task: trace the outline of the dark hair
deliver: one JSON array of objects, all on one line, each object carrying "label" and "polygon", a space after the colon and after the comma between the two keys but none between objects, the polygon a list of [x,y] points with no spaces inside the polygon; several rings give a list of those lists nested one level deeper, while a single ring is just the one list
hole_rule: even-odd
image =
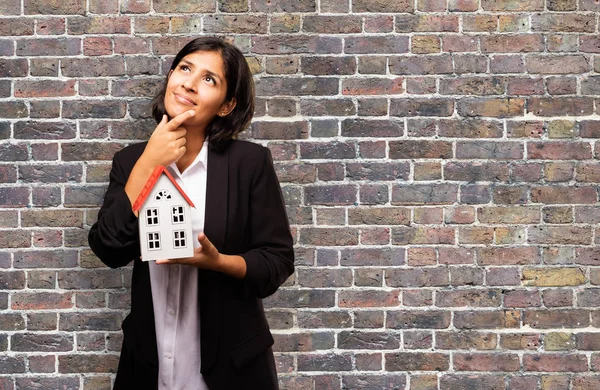
[{"label": "dark hair", "polygon": [[[233,139],[249,125],[254,113],[254,84],[251,72],[243,54],[237,47],[219,38],[213,37],[199,37],[186,44],[176,55],[169,70],[174,70],[182,59],[189,54],[200,51],[220,53],[223,60],[225,76],[227,82],[226,101],[236,98],[236,105],[232,112],[223,117],[217,116],[209,123],[206,129],[206,136],[210,141],[209,145],[211,149],[219,151],[224,149],[229,141]],[[168,81],[168,75],[163,86],[151,102],[152,115],[158,124],[162,119],[163,115],[167,114],[164,104],[166,89]]]}]

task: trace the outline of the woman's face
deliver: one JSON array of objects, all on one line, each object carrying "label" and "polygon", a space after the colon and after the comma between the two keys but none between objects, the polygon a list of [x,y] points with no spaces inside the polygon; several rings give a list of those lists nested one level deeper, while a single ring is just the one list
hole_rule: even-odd
[{"label": "woman's face", "polygon": [[220,53],[202,51],[188,54],[178,63],[175,69],[170,72],[166,89],[164,103],[167,114],[172,118],[186,111],[193,110],[197,113],[184,123],[189,126],[198,126],[205,127],[216,115],[225,116],[235,107],[235,98],[230,102],[225,102],[227,87],[224,69],[224,64]]}]

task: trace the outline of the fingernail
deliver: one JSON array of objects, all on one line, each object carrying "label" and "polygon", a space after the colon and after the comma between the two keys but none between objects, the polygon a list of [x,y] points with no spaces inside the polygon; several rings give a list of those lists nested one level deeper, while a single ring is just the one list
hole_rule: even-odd
[{"label": "fingernail", "polygon": [[190,116],[194,116],[195,115],[195,111],[192,110],[188,111],[188,112]]}]

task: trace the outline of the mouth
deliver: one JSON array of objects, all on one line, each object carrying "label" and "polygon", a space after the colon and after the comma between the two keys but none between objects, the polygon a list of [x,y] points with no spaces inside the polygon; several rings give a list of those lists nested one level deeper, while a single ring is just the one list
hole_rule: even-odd
[{"label": "mouth", "polygon": [[183,95],[181,95],[176,93],[174,94],[175,100],[184,105],[193,106],[197,105],[196,104],[195,102]]}]

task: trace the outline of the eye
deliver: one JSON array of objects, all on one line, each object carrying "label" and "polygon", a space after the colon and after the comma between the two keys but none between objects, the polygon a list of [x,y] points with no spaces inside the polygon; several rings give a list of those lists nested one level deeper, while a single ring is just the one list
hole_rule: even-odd
[{"label": "eye", "polygon": [[179,69],[183,70],[184,71],[191,69],[186,65],[180,65]]},{"label": "eye", "polygon": [[211,76],[206,76],[205,75],[204,80],[213,84],[216,84],[216,80]]}]

